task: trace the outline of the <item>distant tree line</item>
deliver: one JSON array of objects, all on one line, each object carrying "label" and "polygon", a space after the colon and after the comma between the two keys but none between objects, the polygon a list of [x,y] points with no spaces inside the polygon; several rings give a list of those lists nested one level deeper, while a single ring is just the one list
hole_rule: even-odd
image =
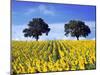
[{"label": "distant tree line", "polygon": [[[36,39],[37,42],[39,38],[40,35],[41,37],[44,32],[47,36],[48,34],[49,33],[51,29],[50,29],[48,24],[41,18],[33,18],[32,21],[29,22],[28,27],[29,28],[25,28],[23,31],[24,35],[24,37],[32,37]],[[85,39],[87,35],[88,36],[91,32],[90,27],[89,29],[88,25],[85,24],[85,22],[77,20],[70,20],[69,23],[65,24],[64,27],[65,36],[68,36],[69,33],[72,37],[76,37],[77,39],[78,41],[79,39],[79,37],[85,37]]]}]

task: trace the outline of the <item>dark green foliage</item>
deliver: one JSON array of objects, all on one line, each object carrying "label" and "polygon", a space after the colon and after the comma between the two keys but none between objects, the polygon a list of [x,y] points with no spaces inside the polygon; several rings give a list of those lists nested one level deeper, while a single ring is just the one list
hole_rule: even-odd
[{"label": "dark green foliage", "polygon": [[42,18],[33,18],[33,20],[29,22],[28,27],[29,28],[25,28],[23,31],[25,37],[33,37],[38,41],[40,35],[41,37],[42,33],[46,33],[47,36],[50,30],[50,27],[49,29],[48,24],[46,24]]},{"label": "dark green foliage", "polygon": [[71,22],[70,20],[68,24],[65,24],[64,29],[65,27],[65,35],[67,36],[69,33],[72,37],[76,37],[78,41],[79,39],[79,37],[84,37],[88,36],[89,32],[90,34],[91,32],[90,28],[86,25],[85,24],[84,22],[75,20],[71,20]]},{"label": "dark green foliage", "polygon": [[96,63],[92,64],[87,64],[85,65],[85,69],[88,70],[96,69]]}]

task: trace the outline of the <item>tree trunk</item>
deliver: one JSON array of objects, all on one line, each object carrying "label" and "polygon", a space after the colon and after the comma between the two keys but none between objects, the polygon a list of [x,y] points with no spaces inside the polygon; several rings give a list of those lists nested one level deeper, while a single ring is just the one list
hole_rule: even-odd
[{"label": "tree trunk", "polygon": [[79,40],[79,37],[77,37],[77,40]]},{"label": "tree trunk", "polygon": [[35,40],[38,41],[38,39]]},{"label": "tree trunk", "polygon": [[39,37],[37,34],[36,39],[37,42],[39,38]]}]

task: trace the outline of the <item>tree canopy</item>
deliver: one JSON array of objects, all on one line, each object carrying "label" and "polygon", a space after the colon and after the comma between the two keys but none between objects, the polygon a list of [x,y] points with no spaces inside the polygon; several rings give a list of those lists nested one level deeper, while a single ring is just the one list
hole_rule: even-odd
[{"label": "tree canopy", "polygon": [[48,34],[50,30],[50,29],[47,23],[46,24],[42,18],[33,18],[32,21],[29,22],[28,27],[29,28],[25,28],[23,31],[25,37],[32,37],[36,39],[38,42],[39,36],[40,36],[44,33],[46,33],[47,36]]},{"label": "tree canopy", "polygon": [[65,28],[64,32],[65,30],[65,35],[66,37],[69,33],[72,37],[76,37],[78,41],[79,39],[79,37],[84,37],[88,36],[91,32],[90,27],[89,29],[88,25],[85,25],[85,22],[77,20],[70,20],[68,24],[65,24],[64,28]]}]

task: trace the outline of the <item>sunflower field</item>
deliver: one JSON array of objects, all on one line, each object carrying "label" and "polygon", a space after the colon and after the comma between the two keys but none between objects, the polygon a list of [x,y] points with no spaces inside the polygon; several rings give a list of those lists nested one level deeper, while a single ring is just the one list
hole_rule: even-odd
[{"label": "sunflower field", "polygon": [[39,42],[35,41],[12,41],[11,59],[11,63],[12,73],[16,74],[21,73],[36,73],[45,72],[64,71],[81,70],[88,70],[95,69],[96,67],[96,51],[95,40],[78,40],[80,41],[72,40],[50,40],[46,41],[37,41]]}]

